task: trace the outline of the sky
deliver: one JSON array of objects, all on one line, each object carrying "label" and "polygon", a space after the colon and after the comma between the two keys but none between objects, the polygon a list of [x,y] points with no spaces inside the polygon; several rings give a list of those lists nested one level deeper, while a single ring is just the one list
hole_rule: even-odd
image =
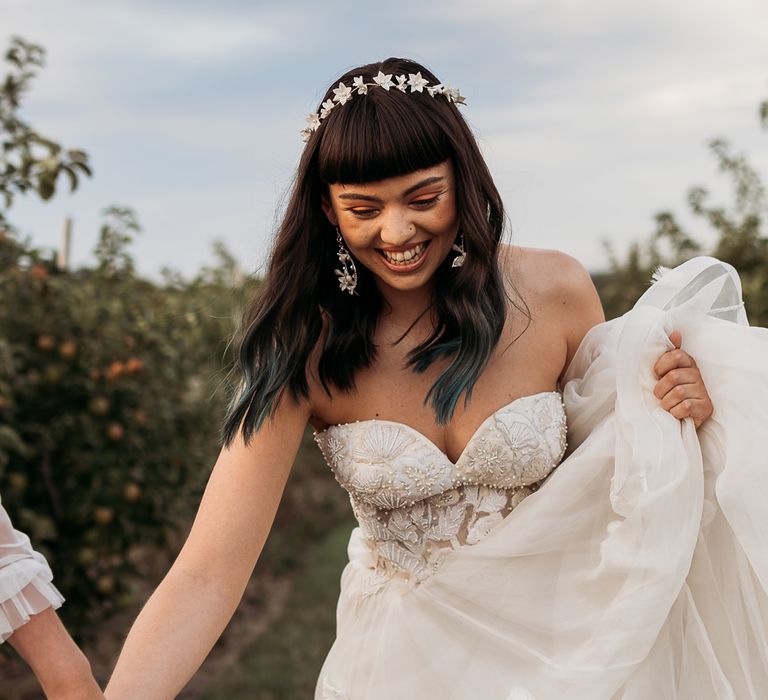
[{"label": "sky", "polygon": [[714,136],[725,137],[768,181],[768,132],[760,129],[756,107],[768,94],[768,4],[763,0],[621,0],[429,0],[374,3],[219,0],[0,0],[0,47],[17,34],[46,48],[46,63],[25,100],[21,115],[46,137],[87,151],[95,174],[70,195],[63,181],[53,201],[18,197],[8,218],[38,246],[58,248],[64,217],[73,218],[72,265],[90,265],[104,209],[113,204],[133,207],[143,230],[133,248],[139,272],[154,278],[165,265],[187,275],[213,262],[212,242],[222,240],[247,272],[263,272],[271,237],[303,146],[299,131],[329,84],[351,67],[393,56],[409,56],[429,67],[443,82],[460,87],[468,102],[461,110],[476,135],[507,209],[512,244],[564,250],[596,272],[608,266],[602,240],[609,239],[619,254],[652,232],[655,212],[672,209],[705,244],[713,233],[686,214],[686,193],[691,185],[709,186],[715,199],[731,202],[727,182],[718,172],[706,145]]}]

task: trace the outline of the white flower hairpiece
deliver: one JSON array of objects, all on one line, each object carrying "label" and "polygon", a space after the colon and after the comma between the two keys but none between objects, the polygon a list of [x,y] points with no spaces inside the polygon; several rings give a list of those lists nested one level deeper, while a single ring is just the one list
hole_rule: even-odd
[{"label": "white flower hairpiece", "polygon": [[422,92],[426,89],[427,93],[433,97],[437,94],[444,95],[449,102],[465,105],[465,97],[461,95],[459,89],[441,84],[429,85],[429,81],[422,77],[421,73],[395,76],[395,83],[391,74],[386,75],[380,70],[371,83],[365,82],[363,76],[353,77],[353,86],[348,86],[341,82],[333,90],[333,98],[323,102],[319,113],[309,114],[306,118],[307,126],[300,131],[305,142],[309,140],[311,134],[319,128],[322,120],[326,118],[334,108],[351,100],[354,93],[367,94],[370,87],[379,87],[389,91],[391,87],[406,93],[410,86],[410,92]]}]

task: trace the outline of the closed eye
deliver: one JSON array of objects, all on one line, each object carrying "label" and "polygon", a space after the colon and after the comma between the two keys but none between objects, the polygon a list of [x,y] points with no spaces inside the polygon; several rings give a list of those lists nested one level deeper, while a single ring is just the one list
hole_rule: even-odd
[{"label": "closed eye", "polygon": [[[411,202],[412,205],[420,209],[426,209],[435,205],[440,199],[442,195],[437,195],[432,197]],[[350,208],[349,211],[359,218],[371,218],[376,214],[378,210],[374,208]]]},{"label": "closed eye", "polygon": [[427,199],[417,200],[413,201],[412,204],[422,208],[426,208],[435,204],[440,200],[440,194],[435,196]]},{"label": "closed eye", "polygon": [[351,213],[360,218],[368,218],[375,214],[377,210],[375,209],[348,209]]}]

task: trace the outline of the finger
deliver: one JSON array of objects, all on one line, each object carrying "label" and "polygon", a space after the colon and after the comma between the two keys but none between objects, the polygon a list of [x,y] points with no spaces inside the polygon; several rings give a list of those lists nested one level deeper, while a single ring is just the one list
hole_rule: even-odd
[{"label": "finger", "polygon": [[708,413],[707,409],[708,405],[705,399],[687,398],[669,407],[665,406],[662,400],[662,407],[676,418],[681,419],[687,417],[691,417],[697,420],[705,417]]},{"label": "finger", "polygon": [[669,338],[670,340],[676,348],[680,348],[682,341],[682,333],[678,330],[674,330],[670,333]]},{"label": "finger", "polygon": [[692,367],[685,367],[681,368],[673,368],[661,377],[654,387],[653,392],[656,397],[661,399],[676,386],[681,385],[690,385],[699,386],[698,390],[691,390],[690,395],[703,397],[706,392],[698,368]]},{"label": "finger", "polygon": [[662,395],[660,401],[662,408],[669,410],[675,406],[689,399],[697,399],[701,398],[694,393],[693,389],[696,386],[692,384],[678,384]]},{"label": "finger", "polygon": [[696,384],[681,384],[675,386],[660,399],[660,404],[666,411],[682,404],[693,406],[696,415],[702,415],[711,408],[711,403],[708,395],[702,396],[700,392],[700,386]]},{"label": "finger", "polygon": [[653,367],[656,377],[660,378],[672,369],[679,367],[697,367],[696,363],[690,355],[685,351],[679,348],[675,348],[667,351],[659,357]]}]

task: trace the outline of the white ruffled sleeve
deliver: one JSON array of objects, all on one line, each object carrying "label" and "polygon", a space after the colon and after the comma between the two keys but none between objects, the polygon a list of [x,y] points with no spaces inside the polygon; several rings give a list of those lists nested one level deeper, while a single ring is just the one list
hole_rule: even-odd
[{"label": "white ruffled sleeve", "polygon": [[16,629],[29,621],[30,616],[41,612],[50,607],[59,608],[65,599],[52,583],[52,572],[44,556],[33,549],[27,535],[14,529],[8,514],[0,502],[0,642],[4,642]]}]

